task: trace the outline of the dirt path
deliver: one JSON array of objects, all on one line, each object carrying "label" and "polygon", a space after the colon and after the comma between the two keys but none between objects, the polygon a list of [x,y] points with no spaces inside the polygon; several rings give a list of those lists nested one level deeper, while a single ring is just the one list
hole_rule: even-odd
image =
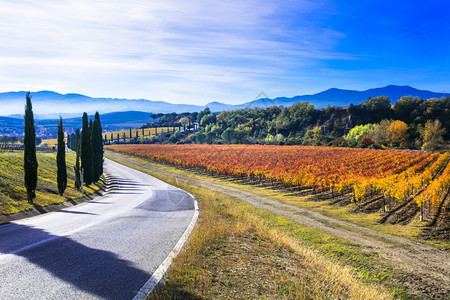
[{"label": "dirt path", "polygon": [[[239,199],[258,208],[266,210],[290,219],[300,224],[325,231],[338,237],[343,238],[359,246],[364,252],[376,254],[395,269],[400,270],[403,284],[408,287],[410,293],[422,299],[446,299],[450,294],[450,253],[436,248],[400,237],[382,233],[347,222],[332,218],[313,210],[301,208],[280,202],[272,198],[240,190],[236,188],[201,180],[155,168],[153,171],[184,181],[190,184],[221,192]],[[109,151],[107,155],[121,160],[123,157]],[[129,163],[143,167],[130,159]]]}]

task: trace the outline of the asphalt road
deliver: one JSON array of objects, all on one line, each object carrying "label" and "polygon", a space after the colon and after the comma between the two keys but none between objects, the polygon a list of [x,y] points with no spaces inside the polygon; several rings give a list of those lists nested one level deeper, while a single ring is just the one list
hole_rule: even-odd
[{"label": "asphalt road", "polygon": [[105,172],[111,183],[107,194],[90,202],[67,209],[13,222],[0,226],[0,299],[132,299],[171,251],[189,225],[194,214],[194,199],[188,194],[148,175],[106,159],[104,166]]}]

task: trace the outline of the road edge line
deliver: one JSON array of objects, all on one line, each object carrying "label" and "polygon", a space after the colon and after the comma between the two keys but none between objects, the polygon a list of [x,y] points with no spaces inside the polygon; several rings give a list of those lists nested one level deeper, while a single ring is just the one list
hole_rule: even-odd
[{"label": "road edge line", "polygon": [[190,223],[183,234],[180,238],[177,243],[169,254],[152,275],[149,280],[145,283],[133,299],[133,300],[137,300],[146,299],[158,284],[171,265],[174,258],[179,254],[190,235],[191,234],[198,219],[199,213],[199,206],[196,198],[191,194],[185,191],[183,191],[191,196],[194,200],[194,208],[195,206],[194,214],[192,218]]}]

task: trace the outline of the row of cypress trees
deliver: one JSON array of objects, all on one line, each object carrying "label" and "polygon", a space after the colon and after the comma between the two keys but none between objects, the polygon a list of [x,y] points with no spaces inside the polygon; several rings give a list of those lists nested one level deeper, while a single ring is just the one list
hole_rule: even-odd
[{"label": "row of cypress trees", "polygon": [[76,151],[78,144],[78,140],[79,142],[81,134],[79,128],[77,128],[75,132],[70,135],[68,135],[67,145],[70,150]]},{"label": "row of cypress trees", "polygon": [[82,173],[84,174],[84,182],[88,185],[98,181],[103,173],[103,145],[102,130],[99,113],[97,111],[93,120],[88,120],[88,116],[85,111],[82,118],[82,128],[81,133],[78,129],[75,134],[71,136],[70,141],[71,145],[77,144],[76,148],[77,154],[76,159],[76,163],[74,167],[75,173],[75,186],[78,190],[81,187]]},{"label": "row of cypress trees", "polygon": [[[68,144],[69,148],[73,148],[75,142],[77,146],[76,148],[75,181],[75,186],[78,190],[81,186],[81,170],[84,169],[84,180],[87,186],[99,180],[103,172],[103,149],[102,130],[99,113],[97,111],[93,121],[88,122],[87,112],[83,114],[81,135],[79,128],[75,133],[68,137]],[[32,204],[35,197],[38,177],[37,175],[38,165],[36,154],[34,115],[32,109],[31,96],[29,91],[26,95],[24,139],[24,178],[28,202]],[[57,149],[57,177],[58,193],[62,196],[67,186],[67,170],[65,157],[66,147],[64,138],[63,121],[61,117],[58,126]]]}]

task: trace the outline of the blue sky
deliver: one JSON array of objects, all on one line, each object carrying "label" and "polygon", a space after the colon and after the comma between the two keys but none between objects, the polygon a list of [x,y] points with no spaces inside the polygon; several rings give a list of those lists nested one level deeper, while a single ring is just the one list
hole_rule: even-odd
[{"label": "blue sky", "polygon": [[177,103],[205,104],[209,102],[240,103],[253,100],[262,90],[271,98],[315,93],[333,87],[361,90],[393,84],[408,85],[437,92],[450,91],[450,2],[441,0],[425,1],[352,1],[342,0],[295,1],[209,0],[122,1],[114,0],[26,0],[0,1],[0,91],[37,90],[52,90],[63,93],[75,92],[95,97],[139,98]]}]

